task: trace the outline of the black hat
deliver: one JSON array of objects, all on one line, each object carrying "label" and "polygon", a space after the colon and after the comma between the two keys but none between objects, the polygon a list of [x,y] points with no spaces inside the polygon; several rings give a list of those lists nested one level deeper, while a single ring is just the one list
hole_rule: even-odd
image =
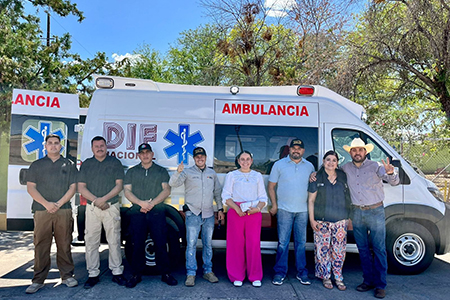
[{"label": "black hat", "polygon": [[152,150],[151,146],[147,143],[141,143],[143,144],[139,145],[138,149],[138,153],[139,153],[144,150],[148,150],[152,152]]},{"label": "black hat", "polygon": [[293,139],[290,144],[290,147],[299,146],[300,148],[304,148],[304,144],[302,140],[298,139]]},{"label": "black hat", "polygon": [[201,147],[198,147],[194,149],[193,153],[193,157],[194,157],[198,155],[205,155],[206,157],[206,153],[205,149]]}]

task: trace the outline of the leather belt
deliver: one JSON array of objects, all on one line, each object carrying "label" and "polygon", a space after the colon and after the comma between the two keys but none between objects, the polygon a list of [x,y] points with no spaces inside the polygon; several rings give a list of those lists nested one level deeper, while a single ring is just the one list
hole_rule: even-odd
[{"label": "leather belt", "polygon": [[360,206],[356,205],[353,204],[353,206],[359,209],[364,210],[368,210],[377,208],[383,205],[383,202],[380,202],[376,203],[372,205],[364,205]]}]

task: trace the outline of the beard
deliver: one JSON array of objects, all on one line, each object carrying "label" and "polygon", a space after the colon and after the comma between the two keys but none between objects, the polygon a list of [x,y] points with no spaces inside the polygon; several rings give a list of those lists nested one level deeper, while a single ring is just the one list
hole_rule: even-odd
[{"label": "beard", "polygon": [[299,153],[294,153],[290,154],[290,157],[295,160],[298,160],[302,158],[302,155]]},{"label": "beard", "polygon": [[356,155],[352,157],[353,162],[360,163],[364,161],[366,157],[367,156],[360,155]]}]

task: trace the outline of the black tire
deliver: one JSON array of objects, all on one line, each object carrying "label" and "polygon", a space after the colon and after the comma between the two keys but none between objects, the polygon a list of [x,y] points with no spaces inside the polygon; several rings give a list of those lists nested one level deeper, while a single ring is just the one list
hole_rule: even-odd
[{"label": "black tire", "polygon": [[411,221],[395,221],[390,223],[389,223],[386,229],[386,242],[388,265],[388,271],[393,274],[404,274],[402,275],[419,274],[428,268],[432,262],[434,257],[436,245],[433,237],[429,231],[422,225]]}]

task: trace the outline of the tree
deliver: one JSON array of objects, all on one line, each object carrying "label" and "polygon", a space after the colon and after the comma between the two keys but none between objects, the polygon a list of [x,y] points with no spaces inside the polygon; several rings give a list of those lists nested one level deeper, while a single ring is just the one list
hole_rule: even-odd
[{"label": "tree", "polygon": [[[44,45],[40,37],[42,32],[39,26],[39,17],[24,14],[23,1],[15,0],[0,0],[0,112],[1,116],[0,125],[3,131],[9,126],[10,118],[10,107],[13,88],[34,89],[61,92],[80,93],[81,103],[86,103],[92,90],[89,84],[90,76],[94,73],[101,73],[110,67],[104,53],[97,53],[93,59],[82,60],[79,55],[70,53],[71,43],[69,33],[59,37],[53,37],[52,43],[48,46]],[[83,20],[83,14],[77,9],[76,5],[64,0],[29,0],[32,4],[38,7],[43,7],[48,10],[63,16],[70,14],[77,16],[79,21]]]},{"label": "tree", "polygon": [[119,60],[113,65],[111,67],[109,71],[109,75],[127,77],[132,78],[149,79],[160,82],[172,82],[172,76],[167,69],[167,63],[165,59],[161,57],[161,54],[157,51],[151,48],[149,44],[144,44],[132,52],[134,53],[132,55],[128,55]]},{"label": "tree", "polygon": [[303,84],[318,84],[323,85],[345,96],[349,96],[353,85],[352,75],[352,70],[349,68],[345,40],[348,30],[351,30],[351,14],[359,0],[293,0],[294,4],[289,7],[288,14],[292,22],[292,26],[299,38],[298,69],[302,71],[297,74],[296,80]]},{"label": "tree", "polygon": [[176,43],[170,47],[167,58],[168,62],[168,69],[173,78],[173,83],[196,85],[220,85],[225,81],[223,67],[223,62],[218,55],[217,44],[219,43],[221,35],[220,29],[216,26],[206,24],[195,29],[182,32]]},{"label": "tree", "polygon": [[450,79],[450,6],[447,0],[377,0],[372,3],[367,11],[362,14],[359,25],[350,40],[349,44],[352,55],[361,67],[357,67],[362,78],[368,78],[364,74],[372,73],[383,74],[400,82],[397,86],[398,93],[416,94],[420,92],[423,99],[433,103],[439,103],[439,107],[445,114],[448,122],[450,119],[450,95],[449,91]]},{"label": "tree", "polygon": [[219,59],[224,64],[226,83],[251,86],[270,85],[278,85],[288,82],[289,71],[293,71],[294,63],[287,57],[294,58],[296,51],[296,35],[282,24],[283,18],[272,18],[268,22],[270,9],[264,5],[264,1],[258,0],[235,0],[231,1],[223,0],[202,0],[201,2],[209,14],[216,22],[222,33],[221,38],[218,43]]}]

